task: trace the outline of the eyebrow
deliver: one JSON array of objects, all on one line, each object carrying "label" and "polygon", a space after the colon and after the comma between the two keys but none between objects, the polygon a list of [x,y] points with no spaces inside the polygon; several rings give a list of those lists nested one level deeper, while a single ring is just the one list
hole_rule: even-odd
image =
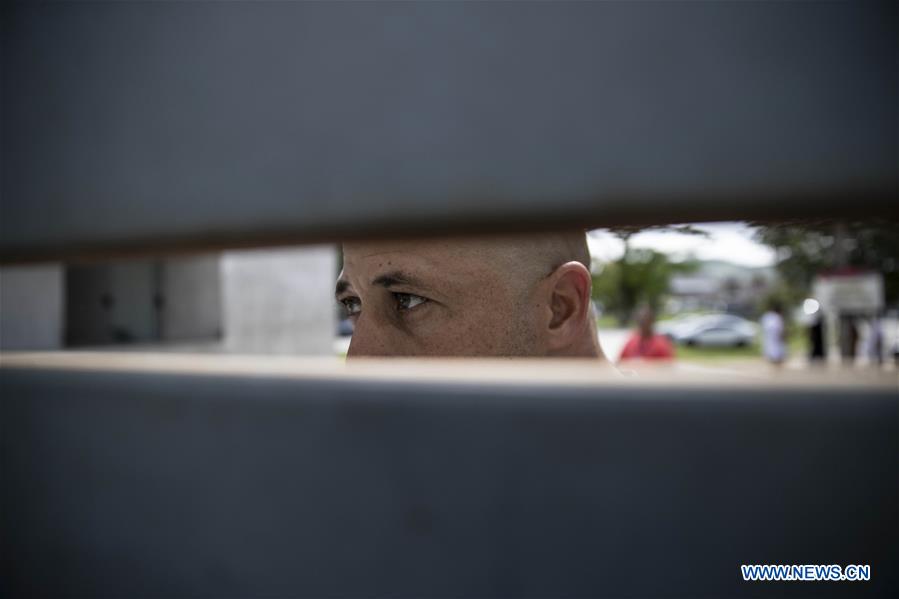
[{"label": "eyebrow", "polygon": [[[402,271],[396,270],[379,275],[371,281],[371,285],[383,287],[388,289],[394,286],[401,285],[407,285],[424,289],[428,288],[421,280]],[[350,283],[344,279],[339,279],[336,284],[335,291],[335,295],[338,296],[345,292],[350,287]]]},{"label": "eyebrow", "polygon": [[379,286],[387,288],[398,285],[408,285],[418,287],[426,287],[422,282],[415,277],[408,274],[402,271],[397,270],[382,274],[371,281],[372,286]]}]

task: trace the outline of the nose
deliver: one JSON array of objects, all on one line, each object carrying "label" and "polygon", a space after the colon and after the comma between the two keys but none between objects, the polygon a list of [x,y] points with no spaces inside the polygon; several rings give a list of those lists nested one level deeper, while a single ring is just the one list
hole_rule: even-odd
[{"label": "nose", "polygon": [[355,357],[374,356],[387,356],[392,355],[389,348],[375,323],[372,322],[361,315],[356,321],[350,343],[347,352],[347,360]]},{"label": "nose", "polygon": [[347,350],[346,357],[347,359],[351,359],[357,357],[365,355],[359,347],[363,344],[358,340],[359,334],[358,329],[355,329],[351,338],[349,346]]}]

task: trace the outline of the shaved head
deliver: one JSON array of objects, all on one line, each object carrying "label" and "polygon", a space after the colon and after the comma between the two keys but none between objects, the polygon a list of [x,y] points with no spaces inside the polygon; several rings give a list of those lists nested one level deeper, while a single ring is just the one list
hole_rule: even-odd
[{"label": "shaved head", "polygon": [[337,298],[354,320],[355,330],[348,355],[431,355],[482,356],[599,355],[590,303],[590,259],[583,231],[543,234],[346,243],[344,247],[344,268],[337,282]]},{"label": "shaved head", "polygon": [[503,270],[507,279],[514,283],[530,284],[546,276],[565,263],[572,262],[581,263],[589,272],[590,266],[590,259],[585,232],[577,232],[491,237],[480,240],[484,258]]}]

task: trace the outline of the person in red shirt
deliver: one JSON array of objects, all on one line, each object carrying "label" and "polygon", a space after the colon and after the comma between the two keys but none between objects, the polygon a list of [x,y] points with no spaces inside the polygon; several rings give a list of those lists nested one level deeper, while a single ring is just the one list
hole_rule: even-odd
[{"label": "person in red shirt", "polygon": [[673,346],[669,339],[663,335],[655,334],[653,328],[655,318],[652,309],[644,306],[637,314],[638,328],[629,338],[622,350],[619,361],[634,359],[661,360],[670,360],[674,358],[675,354]]}]

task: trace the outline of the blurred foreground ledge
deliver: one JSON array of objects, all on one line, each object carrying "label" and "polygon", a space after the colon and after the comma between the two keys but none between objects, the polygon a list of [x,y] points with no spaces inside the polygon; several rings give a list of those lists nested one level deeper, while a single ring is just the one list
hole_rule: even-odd
[{"label": "blurred foreground ledge", "polygon": [[0,352],[0,368],[129,372],[318,380],[336,378],[376,382],[432,382],[530,385],[703,387],[713,385],[717,388],[742,387],[768,388],[793,387],[864,388],[899,389],[899,375],[894,371],[831,366],[814,367],[803,370],[779,369],[772,367],[741,368],[737,365],[710,366],[680,363],[664,364],[632,364],[619,368],[608,363],[589,360],[423,358],[361,358],[348,363],[343,358],[118,352]]}]

